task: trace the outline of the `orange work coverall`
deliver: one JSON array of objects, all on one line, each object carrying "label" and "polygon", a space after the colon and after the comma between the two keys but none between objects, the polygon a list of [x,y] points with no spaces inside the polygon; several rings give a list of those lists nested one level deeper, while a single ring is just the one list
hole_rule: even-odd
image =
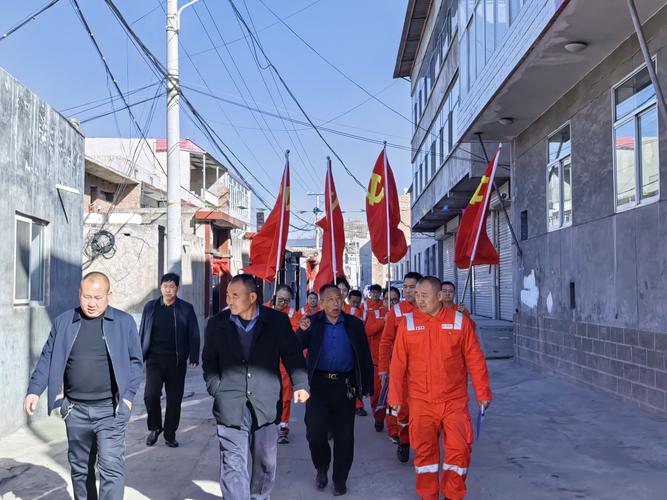
[{"label": "orange work coverall", "polygon": [[[410,317],[417,309],[417,307],[404,300],[397,304],[393,305],[387,315],[379,346],[379,353],[378,372],[390,373],[390,364],[394,348],[395,340],[399,326],[406,317]],[[391,437],[398,435],[401,444],[409,444],[409,405],[407,400],[404,396],[399,413],[396,417],[387,413],[386,422],[388,435]]]},{"label": "orange work coverall", "polygon": [[[465,481],[470,462],[473,434],[468,405],[468,373],[472,381],[477,401],[490,401],[492,397],[485,358],[470,320],[462,313],[443,307],[434,317],[418,311],[403,321],[399,327],[391,364],[388,404],[392,406],[402,404],[406,382],[410,409],[410,444],[415,451],[416,489],[421,498],[427,500],[438,500],[440,488],[446,498],[454,500],[462,499],[466,493]],[[442,480],[439,480],[440,456],[439,436],[442,432],[445,451]]]},{"label": "orange work coverall", "polygon": [[377,405],[381,391],[380,380],[378,373],[379,351],[380,342],[387,312],[382,301],[369,301],[364,304],[363,311],[363,319],[374,367],[374,392],[371,398],[371,406],[373,413],[375,422],[381,422],[385,419],[386,409],[377,410]]}]

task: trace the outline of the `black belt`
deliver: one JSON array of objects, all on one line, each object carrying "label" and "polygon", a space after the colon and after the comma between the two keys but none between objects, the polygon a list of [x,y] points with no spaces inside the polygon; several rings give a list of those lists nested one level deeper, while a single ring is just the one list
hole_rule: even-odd
[{"label": "black belt", "polygon": [[316,369],[315,374],[326,379],[331,380],[341,380],[346,378],[350,378],[354,372],[349,371],[343,372],[333,372],[317,370]]}]

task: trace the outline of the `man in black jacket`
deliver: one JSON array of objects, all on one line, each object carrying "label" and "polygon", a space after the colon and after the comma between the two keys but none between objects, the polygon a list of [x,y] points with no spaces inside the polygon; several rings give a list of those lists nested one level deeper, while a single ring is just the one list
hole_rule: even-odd
[{"label": "man in black jacket", "polygon": [[[154,445],[163,429],[165,442],[169,447],[175,448],[179,445],[175,436],[179,423],[188,360],[192,368],[196,368],[199,363],[200,333],[197,318],[192,305],[177,297],[180,278],[176,273],[167,273],[162,277],[160,286],[161,298],[150,301],[145,305],[142,316],[140,334],[144,359],[146,363],[146,379],[144,400],[147,411],[147,424],[149,432],[146,441],[147,446]],[[166,393],[166,408],[164,429],[162,425],[161,396],[163,385]]]},{"label": "man in black jacket", "polygon": [[[232,278],[227,290],[228,309],[210,318],[206,326],[204,348],[202,354],[203,371],[208,393],[214,398],[213,414],[216,418],[221,457],[220,474],[221,491],[225,500],[269,499],[275,478],[277,453],[277,424],[280,420],[282,404],[281,397],[281,379],[279,364],[282,359],[293,385],[295,403],[304,402],[309,398],[308,383],[302,351],[286,315],[257,303],[258,291],[254,276],[242,274]],[[248,462],[252,457],[252,473],[248,473]]]},{"label": "man in black jacket", "polygon": [[318,489],[324,489],[328,482],[328,470],[331,459],[331,451],[328,441],[328,432],[333,431],[333,471],[334,495],[338,496],[347,493],[346,481],[353,461],[355,409],[356,399],[373,393],[373,363],[363,323],[357,318],[342,311],[344,303],[340,290],[334,285],[324,285],[320,291],[322,311],[312,316],[301,318],[297,335],[303,348],[308,350],[307,367],[312,396],[307,402],[305,420],[312,461],[317,471],[316,484]]}]

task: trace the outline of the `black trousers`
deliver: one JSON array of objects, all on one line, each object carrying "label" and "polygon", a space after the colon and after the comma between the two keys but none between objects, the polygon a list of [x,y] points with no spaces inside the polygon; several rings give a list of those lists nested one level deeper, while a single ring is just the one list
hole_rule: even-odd
[{"label": "black trousers", "polygon": [[327,379],[321,372],[316,371],[311,382],[311,396],[306,403],[305,421],[312,462],[317,470],[328,469],[331,461],[331,451],[328,439],[328,431],[333,433],[333,468],[332,479],[335,484],[344,484],[347,480],[349,472],[353,462],[354,448],[355,398],[348,398],[347,382],[343,377],[336,380]]},{"label": "black trousers", "polygon": [[[174,438],[180,421],[181,405],[184,392],[185,378],[188,363],[182,362],[177,365],[175,356],[157,356],[151,355],[146,362],[146,378],[144,400],[147,412],[147,426],[150,431],[164,429],[165,438]],[[166,393],[166,410],[163,428],[162,421],[161,396],[163,385]]]}]

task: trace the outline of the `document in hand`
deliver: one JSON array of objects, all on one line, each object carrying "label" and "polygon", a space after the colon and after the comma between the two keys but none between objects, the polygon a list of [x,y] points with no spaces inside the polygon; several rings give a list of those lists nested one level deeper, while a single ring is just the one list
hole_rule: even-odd
[{"label": "document in hand", "polygon": [[480,436],[482,426],[485,416],[485,408],[482,406],[480,406],[478,412],[476,422],[476,441],[478,441]]}]

